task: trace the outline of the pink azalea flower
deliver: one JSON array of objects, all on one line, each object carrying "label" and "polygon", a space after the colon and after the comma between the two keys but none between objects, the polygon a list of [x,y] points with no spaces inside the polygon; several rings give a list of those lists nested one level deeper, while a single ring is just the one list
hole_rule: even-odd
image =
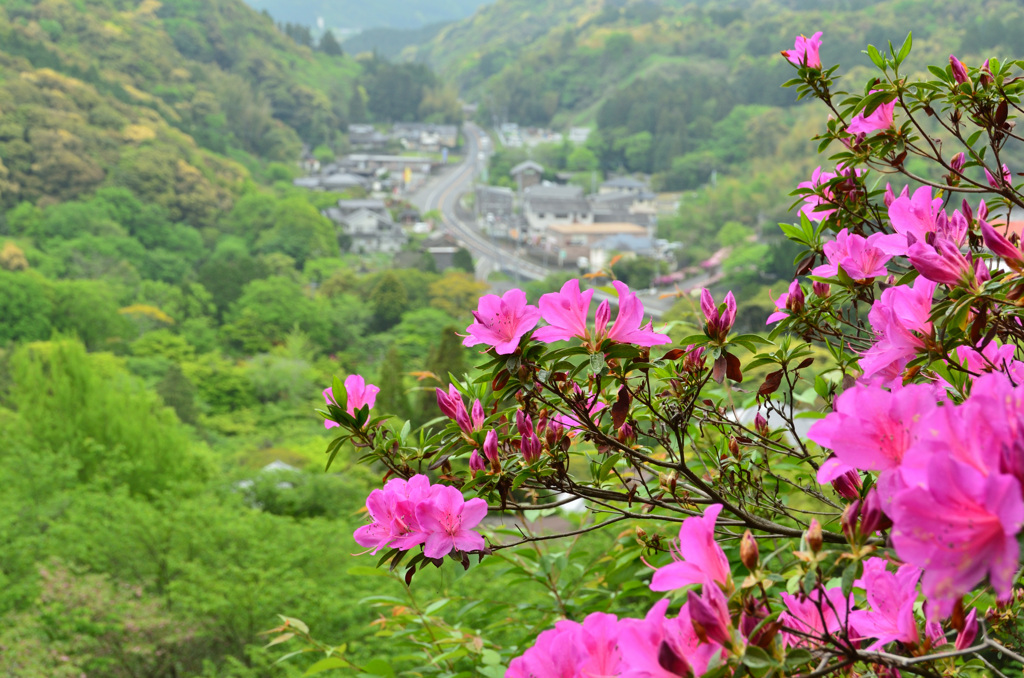
[{"label": "pink azalea flower", "polygon": [[875,374],[889,374],[888,379],[900,373],[907,364],[925,344],[923,337],[931,336],[932,325],[929,319],[934,292],[937,284],[920,276],[911,286],[901,285],[886,289],[874,303],[869,314],[869,320],[876,335],[876,341],[861,357],[860,366],[863,371],[863,379],[870,380]]},{"label": "pink azalea flower", "polygon": [[594,332],[589,331],[587,320],[593,289],[580,293],[579,280],[573,279],[564,284],[560,292],[543,295],[540,300],[540,311],[543,319],[550,324],[536,331],[534,337],[540,341],[547,343],[578,338],[596,348],[604,339],[647,347],[671,342],[669,336],[653,332],[651,324],[641,327],[644,308],[637,296],[623,283],[617,280],[612,283],[618,293],[618,314],[612,327],[608,329],[610,318],[610,303],[606,300],[601,303],[596,311]]},{"label": "pink azalea flower", "polygon": [[546,630],[539,634],[534,645],[522,655],[512,660],[504,678],[572,678],[580,675],[578,671],[580,649],[579,634],[580,625],[575,622],[564,620],[556,623],[555,628]]},{"label": "pink azalea flower", "polygon": [[570,340],[575,337],[587,338],[587,321],[591,299],[594,292],[592,288],[580,293],[579,280],[573,279],[566,282],[558,293],[544,294],[539,301],[540,313],[549,326],[539,328],[533,335],[535,339],[547,343]]},{"label": "pink azalea flower", "polygon": [[677,678],[689,675],[703,675],[714,658],[724,651],[719,644],[702,642],[693,626],[688,607],[684,606],[676,618],[667,618],[669,600],[663,599],[654,605],[643,620],[625,619],[620,621],[619,649],[622,653],[623,661],[620,678]]},{"label": "pink azalea flower", "polygon": [[848,598],[843,596],[841,587],[837,586],[824,592],[819,588],[807,596],[799,596],[782,593],[781,597],[788,610],[779,617],[783,626],[793,631],[783,633],[783,638],[789,646],[812,648],[825,643],[826,634],[835,634],[847,626],[848,611],[854,608],[854,600],[852,593]]},{"label": "pink azalea flower", "polygon": [[897,101],[894,99],[891,101],[877,106],[874,111],[866,115],[862,112],[855,116],[850,122],[846,131],[851,134],[870,134],[874,132],[889,129],[894,126],[894,109]]},{"label": "pink azalea flower", "polygon": [[606,330],[610,315],[609,301],[605,300],[599,306],[596,313],[594,343],[599,344],[606,338],[618,343],[647,347],[671,343],[670,337],[653,331],[651,322],[641,328],[644,311],[644,307],[635,293],[631,292],[626,284],[619,281],[611,282],[618,294],[618,312],[615,321],[610,330]]},{"label": "pink azalea flower", "polygon": [[804,66],[811,68],[820,69],[822,65],[819,52],[822,42],[821,38],[822,32],[818,31],[809,38],[802,35],[797,36],[795,40],[794,49],[783,51],[782,54],[786,59],[798,67]]},{"label": "pink azalea flower", "polygon": [[921,576],[921,570],[913,565],[902,565],[895,574],[887,571],[887,561],[881,558],[870,558],[864,562],[864,572],[862,578],[854,584],[865,590],[870,610],[856,610],[851,612],[849,618],[861,638],[876,638],[875,642],[865,648],[870,651],[879,650],[888,643],[895,641],[911,644],[920,641],[914,607],[917,597],[917,583]]},{"label": "pink azalea flower", "polygon": [[356,542],[365,547],[373,549],[373,554],[386,546],[406,550],[425,541],[426,535],[422,533],[415,518],[415,505],[421,502],[428,501],[438,488],[430,486],[429,479],[423,475],[416,475],[408,481],[398,478],[390,480],[383,489],[372,490],[365,504],[373,522],[357,529],[354,534]]},{"label": "pink azalea flower", "polygon": [[705,287],[701,292],[700,305],[706,320],[706,332],[709,337],[720,342],[724,342],[736,319],[737,308],[735,299],[731,291],[727,293],[724,299],[724,310],[720,310],[716,305],[710,292]]},{"label": "pink azalea flower", "polygon": [[[344,382],[347,398],[346,413],[354,417],[356,412],[366,406],[373,409],[376,397],[380,390],[376,385],[366,384],[364,378],[359,375],[349,375]],[[323,395],[328,404],[335,403],[332,386],[323,390]],[[325,420],[325,428],[339,427],[339,423],[329,420]]]},{"label": "pink azalea flower", "polygon": [[916,190],[912,197],[904,194],[894,200],[888,209],[889,217],[896,234],[888,235],[877,244],[890,255],[904,255],[910,245],[907,239],[911,234],[917,240],[924,241],[929,233],[937,232],[942,208],[942,198],[932,198],[932,188],[925,186]]},{"label": "pink azalea flower", "polygon": [[491,294],[480,297],[478,308],[473,314],[476,321],[467,328],[468,335],[462,343],[466,346],[485,344],[494,347],[497,354],[506,355],[515,352],[522,337],[536,326],[540,318],[540,311],[537,307],[527,304],[525,294],[522,290],[515,288],[508,291],[501,297]]},{"label": "pink azalea flower", "polygon": [[933,245],[920,241],[912,242],[907,251],[907,256],[913,266],[920,272],[922,276],[934,282],[954,286],[970,286],[975,282],[974,263],[963,255],[954,243],[943,238],[936,238]]},{"label": "pink azalea flower", "polygon": [[897,554],[901,559],[924,569],[922,588],[924,595],[936,602],[940,616],[948,614],[955,600],[968,593],[987,576],[1000,599],[1008,599],[1012,591],[1013,579],[1018,565],[1019,549],[1016,537],[1024,521],[1024,502],[1019,481],[1013,476],[995,473],[985,476],[972,466],[940,453],[932,456],[927,469],[927,486],[914,486],[900,493],[891,508],[893,521],[892,540]]},{"label": "pink azalea flower", "polygon": [[[922,435],[932,413],[938,406],[934,388],[928,385],[912,384],[895,391],[888,391],[879,387],[856,384],[835,399],[835,410],[810,428],[807,436],[821,446],[832,449],[838,462],[863,471],[882,471],[878,484],[885,486],[896,479],[892,476],[899,468],[907,451]],[[824,465],[819,470],[818,482],[823,484],[833,479]]]},{"label": "pink azalea flower", "polygon": [[526,463],[531,464],[540,459],[542,451],[541,444],[536,432],[530,415],[526,414],[521,410],[516,410],[516,421],[517,429],[521,437],[520,444],[520,448]]},{"label": "pink azalea flower", "polygon": [[984,168],[984,173],[989,186],[995,189],[999,189],[1005,186],[1012,186],[1012,175],[1006,164],[1003,164],[1001,168],[1001,176],[998,180],[987,168]]},{"label": "pink azalea flower", "polygon": [[997,256],[1001,258],[1009,264],[1019,267],[1024,261],[1024,253],[1007,238],[985,221],[979,218],[979,224],[985,245]]},{"label": "pink azalea flower", "polygon": [[714,531],[717,518],[723,507],[720,503],[707,506],[702,517],[691,517],[684,520],[680,528],[678,545],[672,549],[673,562],[655,570],[650,587],[654,591],[670,591],[694,584],[702,584],[714,582],[724,584],[730,580],[731,574],[728,561],[722,549],[714,540]]},{"label": "pink azalea flower", "polygon": [[836,212],[833,201],[832,191],[826,187],[817,195],[818,190],[836,178],[837,174],[823,171],[819,165],[814,171],[810,180],[798,184],[798,188],[805,188],[816,192],[804,195],[803,200],[805,204],[801,207],[800,211],[813,221],[821,222]]},{"label": "pink azalea flower", "polygon": [[487,504],[483,499],[475,498],[466,501],[458,489],[443,485],[432,501],[420,503],[416,507],[416,516],[420,525],[426,534],[424,553],[428,558],[442,558],[453,550],[468,552],[482,550],[485,545],[483,537],[471,530],[480,523],[487,513]]},{"label": "pink azalea flower", "polygon": [[721,589],[717,585],[704,586],[702,593],[699,597],[694,591],[688,594],[686,607],[694,624],[698,624],[705,637],[710,641],[720,645],[724,645],[730,642],[732,635],[731,615],[728,607],[728,603]]},{"label": "pink azalea flower", "polygon": [[775,301],[777,311],[768,317],[766,324],[771,324],[779,321],[789,316],[790,312],[799,313],[805,308],[805,295],[797,279],[790,284],[787,292],[779,296]]},{"label": "pink azalea flower", "polygon": [[840,267],[852,279],[862,281],[884,276],[888,274],[885,264],[892,258],[880,247],[883,239],[889,237],[882,234],[873,234],[867,238],[856,234],[850,234],[847,229],[843,229],[836,234],[836,240],[823,244],[823,252],[828,262],[812,269],[812,275],[823,277],[837,277]]}]

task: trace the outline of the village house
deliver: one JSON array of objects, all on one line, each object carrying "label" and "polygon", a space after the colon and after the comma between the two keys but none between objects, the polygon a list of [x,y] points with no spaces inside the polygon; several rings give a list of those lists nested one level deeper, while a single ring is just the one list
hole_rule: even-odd
[{"label": "village house", "polygon": [[652,229],[656,226],[657,218],[656,195],[652,193],[636,193],[628,191],[608,191],[588,196],[594,216],[594,223],[610,223],[625,222],[638,224]]},{"label": "village house", "polygon": [[458,129],[456,125],[452,125],[425,123],[395,123],[392,129],[392,137],[400,141],[404,147],[424,151],[436,152],[443,148],[455,149],[458,144]]},{"label": "village house", "polygon": [[408,167],[413,173],[427,175],[432,171],[434,163],[431,158],[420,156],[403,156],[372,154],[351,154],[339,160],[339,167],[344,171],[360,174],[372,174],[380,170],[384,170],[395,173],[402,173]]},{"label": "village house", "polygon": [[617,193],[621,192],[638,194],[651,192],[649,187],[646,183],[629,176],[623,176],[610,179],[602,183],[599,189],[599,193]]},{"label": "village house", "polygon": [[339,200],[337,206],[326,209],[321,213],[339,226],[339,242],[348,242],[350,251],[361,254],[374,252],[395,253],[400,251],[408,241],[408,237],[401,225],[393,220],[383,201],[367,199],[363,200]]},{"label": "village house", "polygon": [[509,237],[510,232],[519,221],[514,211],[515,199],[515,194],[510,188],[482,185],[478,185],[476,189],[474,209],[479,228],[489,235],[497,237]]},{"label": "village house", "polygon": [[543,166],[531,160],[527,160],[516,165],[510,170],[510,174],[516,181],[519,195],[523,195],[526,189],[540,184],[544,170]]},{"label": "village house", "polygon": [[523,212],[531,235],[543,235],[552,224],[561,223],[578,223],[589,224],[594,222],[592,207],[583,195],[583,190],[580,186],[540,185],[531,187],[524,193]]},{"label": "village house", "polygon": [[[546,241],[559,251],[560,259],[580,261],[582,268],[592,268],[593,250],[601,241],[613,236],[631,236],[637,238],[649,238],[648,228],[630,223],[553,223],[546,229]],[[607,245],[601,245],[599,256],[607,256]],[[586,266],[582,265],[583,260],[587,260]]]},{"label": "village house", "polygon": [[614,256],[618,255],[626,259],[633,259],[639,257],[653,259],[660,258],[660,253],[656,242],[652,237],[623,233],[619,233],[596,240],[590,248],[589,260],[592,271],[603,270]]},{"label": "village house", "polygon": [[386,148],[391,138],[390,136],[377,130],[373,125],[365,124],[351,124],[348,130],[349,142],[352,148],[371,151],[378,150],[382,150]]}]

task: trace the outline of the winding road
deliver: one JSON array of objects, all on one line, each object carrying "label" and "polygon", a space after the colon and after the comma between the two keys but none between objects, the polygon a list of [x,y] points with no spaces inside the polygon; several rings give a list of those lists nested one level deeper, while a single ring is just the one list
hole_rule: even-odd
[{"label": "winding road", "polygon": [[[461,220],[455,210],[462,195],[470,191],[482,168],[479,156],[482,147],[481,143],[484,133],[476,124],[466,122],[463,128],[466,151],[463,162],[434,179],[418,192],[410,196],[410,200],[422,212],[436,210],[440,212],[444,228],[458,239],[478,260],[478,266],[491,265],[518,278],[540,280],[560,271],[542,266],[494,243],[476,229],[475,224],[469,224]],[[639,293],[647,315],[659,319],[676,301],[672,298],[662,299],[658,294]],[[681,288],[685,291],[704,285],[708,278],[702,275],[687,281]],[[597,289],[595,296],[599,299],[607,299],[613,304],[617,304],[617,298]],[[489,155],[489,151],[484,151],[484,163]]]}]

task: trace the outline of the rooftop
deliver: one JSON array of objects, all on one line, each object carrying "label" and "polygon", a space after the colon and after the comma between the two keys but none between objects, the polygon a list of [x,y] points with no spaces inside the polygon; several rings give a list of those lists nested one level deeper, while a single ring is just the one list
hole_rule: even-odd
[{"label": "rooftop", "polygon": [[627,189],[647,189],[647,184],[629,176],[611,178],[603,183],[601,187]]},{"label": "rooftop", "polygon": [[632,223],[616,222],[610,223],[581,224],[577,223],[556,223],[548,227],[547,232],[564,235],[604,235],[609,236],[621,234],[643,236],[647,235],[648,229]]},{"label": "rooftop", "polygon": [[538,163],[528,160],[518,164],[511,169],[509,173],[513,176],[516,176],[521,173],[531,169],[539,173],[543,173],[544,167]]}]

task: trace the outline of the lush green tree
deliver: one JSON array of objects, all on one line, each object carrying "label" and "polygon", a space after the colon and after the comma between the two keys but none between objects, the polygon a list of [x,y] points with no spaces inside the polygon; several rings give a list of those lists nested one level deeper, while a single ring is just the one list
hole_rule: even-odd
[{"label": "lush green tree", "polygon": [[53,287],[53,328],[66,335],[76,336],[91,350],[108,349],[125,341],[132,329],[130,321],[120,313],[116,292],[105,281],[83,280],[72,280],[57,282]]},{"label": "lush green tree", "polygon": [[380,367],[378,379],[375,383],[381,388],[377,398],[376,405],[381,411],[395,416],[402,420],[410,419],[411,411],[408,395],[406,391],[404,374],[408,371],[397,348],[392,346],[388,351]]},{"label": "lush green tree", "polygon": [[318,47],[320,51],[329,56],[335,57],[344,55],[344,51],[331,30],[326,30],[320,40]]},{"label": "lush green tree", "polygon": [[51,285],[34,271],[14,272],[0,270],[0,340],[0,345],[13,341],[34,341],[48,338],[52,330],[53,306]]},{"label": "lush green tree", "polygon": [[306,260],[338,255],[338,246],[334,223],[321,215],[317,209],[302,197],[297,196],[278,202],[272,211],[271,218],[273,225],[258,236],[255,246],[257,252],[280,252],[293,258],[297,266],[301,267]]},{"label": "lush green tree", "polygon": [[475,274],[475,266],[471,253],[465,248],[459,248],[453,256],[453,267],[471,274]]},{"label": "lush green tree", "polygon": [[405,287],[393,272],[389,271],[380,277],[369,298],[369,303],[373,311],[372,328],[376,331],[383,331],[389,329],[399,322],[403,313],[408,309],[408,295]]},{"label": "lush green tree", "polygon": [[461,379],[466,370],[465,350],[454,326],[448,326],[442,330],[438,341],[427,360],[426,369],[437,378],[424,381],[424,387],[418,400],[418,410],[414,413],[420,424],[442,415],[437,403],[435,387],[443,388],[450,384],[452,375]]},{"label": "lush green tree", "polygon": [[226,237],[219,241],[212,255],[200,268],[198,272],[199,281],[210,294],[219,313],[223,314],[240,296],[244,287],[251,281],[265,276],[264,267],[250,253],[244,241],[234,237]]},{"label": "lush green tree", "polygon": [[145,388],[141,381],[127,373],[120,363],[107,354],[87,354],[81,343],[70,341],[24,345],[13,354],[10,367],[13,380],[11,400],[18,409],[23,434],[34,454],[52,456],[76,468],[79,482],[126,487],[134,494],[150,496],[182,480],[200,481],[210,472],[205,455],[193,445],[171,409],[164,407],[158,396]]},{"label": "lush green tree", "polygon": [[163,378],[156,386],[156,391],[162,399],[165,405],[172,408],[182,422],[192,425],[198,424],[199,414],[195,399],[196,392],[194,386],[184,374],[178,363],[172,363],[169,367]]}]

